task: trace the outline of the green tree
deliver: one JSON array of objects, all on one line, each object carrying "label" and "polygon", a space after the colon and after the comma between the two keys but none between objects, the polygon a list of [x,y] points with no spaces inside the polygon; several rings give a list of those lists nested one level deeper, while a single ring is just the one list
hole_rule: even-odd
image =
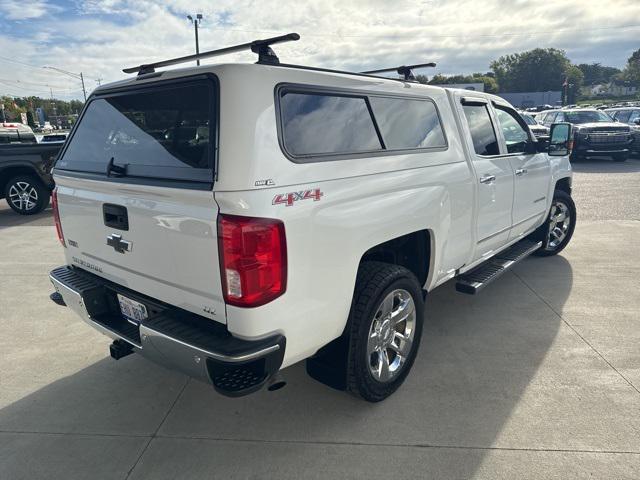
[{"label": "green tree", "polygon": [[593,63],[591,64],[580,64],[576,66],[584,73],[584,79],[583,83],[586,85],[595,85],[610,82],[614,76],[621,73],[620,69],[613,67],[602,66],[600,63]]},{"label": "green tree", "polygon": [[27,123],[32,129],[37,127],[36,126],[34,119],[34,115],[32,111],[30,110],[26,112],[27,114]]},{"label": "green tree", "polygon": [[571,63],[563,50],[552,48],[543,49],[538,48],[529,51],[502,56],[490,64],[500,87],[500,91],[507,92],[518,92],[560,90],[565,78],[565,72]]},{"label": "green tree", "polygon": [[564,73],[569,87],[567,91],[567,103],[572,104],[576,102],[578,98],[580,90],[583,84],[584,76],[583,72],[578,66],[572,65],[568,65]]},{"label": "green tree", "polygon": [[632,53],[627,62],[627,64],[622,74],[623,80],[630,82],[634,85],[640,87],[640,48]]},{"label": "green tree", "polygon": [[490,93],[498,93],[498,85],[495,79],[485,74],[479,73],[475,73],[471,75],[459,75],[447,76],[440,74],[435,75],[428,83],[434,85],[470,83],[484,83],[484,91]]}]

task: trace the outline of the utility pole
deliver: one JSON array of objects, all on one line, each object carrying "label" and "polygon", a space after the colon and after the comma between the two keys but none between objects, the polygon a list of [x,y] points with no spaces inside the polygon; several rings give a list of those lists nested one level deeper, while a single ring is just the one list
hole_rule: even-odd
[{"label": "utility pole", "polygon": [[86,92],[84,80],[82,71],[81,73],[80,71],[80,77],[82,85],[84,100],[85,104],[86,102]]},{"label": "utility pole", "polygon": [[45,66],[41,68],[43,68],[53,70],[67,75],[77,79],[81,80],[84,99],[84,100],[86,104],[86,92],[83,74],[81,71],[79,74],[54,67],[50,66]]},{"label": "utility pole", "polygon": [[53,117],[55,120],[54,124],[57,126],[58,125],[57,110],[56,106],[52,89],[52,87],[50,87],[51,98],[51,102],[53,113]]},{"label": "utility pole", "polygon": [[100,77],[96,79],[96,83],[99,85],[97,86],[101,86],[101,81],[104,80]]},{"label": "utility pole", "polygon": [[[191,15],[187,15],[187,17],[192,24],[193,22],[195,33],[196,55],[199,55],[199,47],[198,28],[203,16],[202,14],[198,13],[194,19]],[[199,65],[200,67],[200,62],[199,57],[198,59],[196,59],[198,67]]]}]

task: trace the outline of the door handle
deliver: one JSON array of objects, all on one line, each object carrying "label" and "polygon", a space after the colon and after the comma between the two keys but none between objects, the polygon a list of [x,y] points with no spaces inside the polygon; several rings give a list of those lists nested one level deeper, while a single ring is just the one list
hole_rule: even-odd
[{"label": "door handle", "polygon": [[496,179],[495,175],[485,175],[479,179],[480,183],[487,184],[491,183],[496,180]]},{"label": "door handle", "polygon": [[516,168],[515,173],[517,176],[521,176],[528,173],[528,170],[523,168],[521,169],[517,169]]}]

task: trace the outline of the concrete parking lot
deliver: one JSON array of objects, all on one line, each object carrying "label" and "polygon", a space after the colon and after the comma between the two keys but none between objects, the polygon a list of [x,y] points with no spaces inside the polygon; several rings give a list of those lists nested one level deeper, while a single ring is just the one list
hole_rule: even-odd
[{"label": "concrete parking lot", "polygon": [[109,340],[88,327],[69,311],[50,302],[49,270],[64,261],[48,211],[35,217],[19,217],[0,204],[0,479],[63,478],[67,479],[338,478],[460,478],[499,479],[640,478],[640,159],[621,164],[591,159],[575,165],[574,191],[580,219],[571,245],[558,257],[528,259],[476,297],[457,294],[449,283],[429,295],[422,348],[411,376],[398,392],[382,404],[367,404],[310,380],[300,364],[284,371],[288,387],[233,400],[216,395],[211,388],[132,355],[117,362],[108,357]]}]

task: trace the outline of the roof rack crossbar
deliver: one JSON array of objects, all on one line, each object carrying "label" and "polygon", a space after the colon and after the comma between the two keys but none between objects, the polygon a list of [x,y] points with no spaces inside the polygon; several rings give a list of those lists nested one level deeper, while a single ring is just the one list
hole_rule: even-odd
[{"label": "roof rack crossbar", "polygon": [[405,65],[397,67],[382,69],[373,70],[361,72],[361,73],[366,74],[372,74],[392,72],[396,72],[404,77],[404,80],[415,80],[415,77],[413,73],[414,69],[430,67],[435,67],[436,63],[431,62],[429,63],[410,65]]},{"label": "roof rack crossbar", "polygon": [[246,50],[250,50],[259,56],[258,63],[279,64],[279,59],[270,47],[273,44],[299,40],[300,35],[296,33],[290,33],[285,35],[249,42],[243,44],[181,57],[171,59],[137,66],[123,69],[123,73],[133,73],[137,72],[141,75],[154,72],[156,68],[168,66],[193,61],[200,59],[224,55]]}]

